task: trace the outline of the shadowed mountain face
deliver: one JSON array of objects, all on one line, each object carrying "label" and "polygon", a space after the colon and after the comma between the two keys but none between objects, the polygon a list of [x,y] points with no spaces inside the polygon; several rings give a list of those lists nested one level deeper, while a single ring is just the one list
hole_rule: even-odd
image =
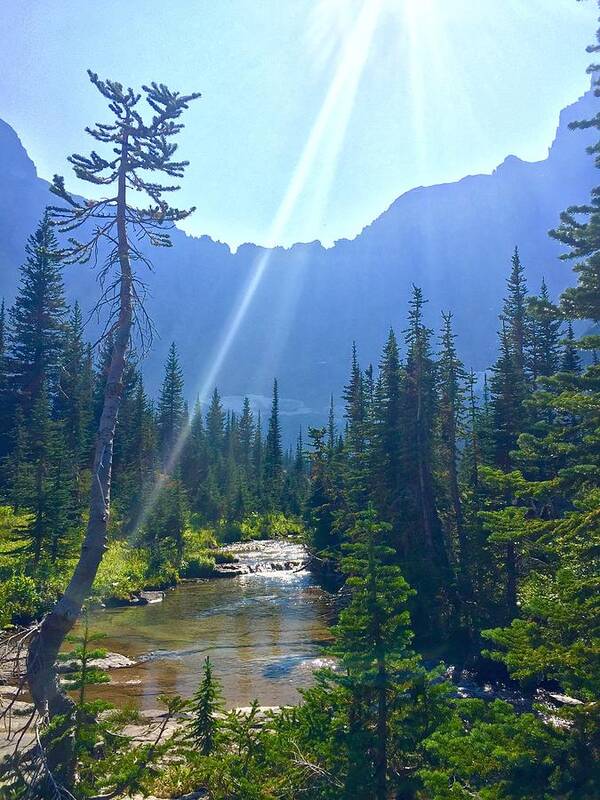
[{"label": "shadowed mountain face", "polygon": [[[172,249],[153,252],[155,272],[144,276],[149,286],[148,308],[159,334],[144,367],[151,393],[157,389],[170,340],[177,341],[191,399],[202,385],[258,262],[267,255],[265,271],[215,381],[234,407],[238,395],[269,396],[274,374],[279,378],[285,426],[288,430],[323,420],[331,391],[338,395],[347,376],[352,339],[357,341],[362,365],[377,360],[390,324],[402,334],[411,284],[420,285],[429,301],[427,311],[430,326],[437,329],[441,309],[454,311],[460,353],[469,367],[482,370],[494,358],[498,315],[513,247],[518,244],[527,271],[530,290],[536,292],[544,275],[554,296],[572,281],[569,265],[558,261],[559,246],[546,235],[566,206],[585,201],[597,179],[592,160],[584,151],[592,134],[568,131],[568,122],[595,115],[597,102],[591,92],[562,112],[555,140],[545,161],[528,164],[511,155],[490,175],[469,176],[455,183],[414,189],[401,196],[353,240],[341,240],[327,250],[317,242],[268,251],[251,244],[242,245],[235,254],[209,237],[191,238],[175,230]],[[27,237],[52,197],[13,130],[0,120],[0,294],[12,303]],[[66,267],[65,279],[70,299],[77,297],[86,309],[97,292],[93,271],[87,265]]]}]

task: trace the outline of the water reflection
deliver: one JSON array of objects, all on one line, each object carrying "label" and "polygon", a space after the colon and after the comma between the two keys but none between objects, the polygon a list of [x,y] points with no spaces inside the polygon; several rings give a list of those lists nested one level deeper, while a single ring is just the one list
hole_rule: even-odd
[{"label": "water reflection", "polygon": [[[108,649],[143,661],[134,668],[111,671],[112,684],[95,688],[95,693],[119,704],[130,702],[140,708],[157,708],[160,693],[191,695],[197,686],[205,656],[210,655],[216,673],[222,681],[226,702],[229,707],[249,705],[255,697],[264,705],[280,705],[298,702],[297,690],[310,684],[313,667],[319,666],[322,647],[329,635],[329,625],[333,617],[333,597],[317,586],[309,572],[273,571],[183,585],[168,593],[163,603],[98,612],[93,615],[92,627],[107,634],[105,645]],[[302,556],[296,545],[269,543],[264,547],[255,544],[240,555],[244,561],[275,560],[293,561]]]}]

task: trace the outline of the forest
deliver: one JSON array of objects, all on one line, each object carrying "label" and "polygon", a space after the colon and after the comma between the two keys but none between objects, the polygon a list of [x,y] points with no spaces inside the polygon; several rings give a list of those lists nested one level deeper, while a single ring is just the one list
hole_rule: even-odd
[{"label": "forest", "polygon": [[[0,795],[8,799],[209,798],[216,800],[592,800],[600,795],[600,191],[565,211],[549,235],[562,244],[564,264],[547,268],[572,269],[572,286],[556,298],[545,285],[531,287],[516,243],[506,242],[506,288],[498,327],[497,358],[483,373],[462,362],[451,309],[442,313],[436,331],[427,326],[423,290],[414,285],[402,328],[389,330],[378,364],[361,363],[360,342],[348,342],[348,375],[340,419],[332,396],[329,418],[288,443],[282,433],[278,382],[274,375],[271,411],[262,418],[247,397],[239,413],[225,407],[218,389],[190,409],[176,341],[171,344],[158,397],[144,387],[143,362],[152,337],[139,267],[149,264],[151,247],[169,247],[169,228],[192,212],[171,206],[172,182],[183,178],[187,163],[174,157],[181,116],[198,95],[182,95],[156,83],[136,91],[88,73],[112,115],[87,129],[100,151],[68,158],[76,176],[115,196],[87,201],[69,193],[62,177],[55,176],[48,208],[27,242],[16,300],[0,309],[0,613],[3,682],[17,689],[0,697],[0,722],[8,731],[0,769]],[[98,607],[190,581],[212,581],[218,566],[233,559],[224,544],[289,538],[307,548],[307,568],[331,591],[336,612],[322,665],[293,706],[228,708],[218,672],[207,655],[193,696],[164,695],[161,722],[145,740],[127,733],[140,711],[101,699],[93,690],[111,679],[96,663],[107,654],[93,624]],[[67,265],[89,263],[98,269],[100,336],[91,336],[81,306],[68,304],[62,276]],[[462,696],[452,678],[452,669],[467,667],[483,682],[510,688],[510,696]],[[600,115],[572,126],[600,130]],[[600,169],[600,139],[589,154]],[[142,96],[152,112],[146,120],[138,104]],[[144,194],[148,207],[134,204]]]}]

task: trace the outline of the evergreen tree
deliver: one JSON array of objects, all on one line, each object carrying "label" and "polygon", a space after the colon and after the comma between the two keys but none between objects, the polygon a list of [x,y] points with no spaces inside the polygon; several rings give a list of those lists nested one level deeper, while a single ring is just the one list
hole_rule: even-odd
[{"label": "evergreen tree", "polygon": [[328,453],[330,460],[333,456],[336,445],[336,427],[334,409],[334,398],[332,393],[330,400],[327,430],[327,441]]},{"label": "evergreen tree", "polygon": [[529,362],[529,371],[534,380],[540,377],[546,377],[557,371],[559,365],[560,351],[560,332],[562,321],[558,309],[552,304],[545,281],[543,279],[539,296],[528,298],[527,313],[530,321]]},{"label": "evergreen tree", "polygon": [[219,723],[218,716],[223,710],[222,692],[219,683],[214,676],[210,659],[207,655],[204,663],[202,679],[190,703],[192,718],[188,726],[188,734],[194,743],[199,749],[202,755],[208,756],[213,752],[217,744]]},{"label": "evergreen tree", "polygon": [[[459,479],[459,447],[464,434],[463,430],[466,376],[463,365],[457,355],[455,344],[455,336],[452,329],[452,313],[443,314],[443,327],[441,337],[441,350],[439,364],[439,374],[440,392],[439,405],[441,468],[444,484],[447,485],[453,520],[452,529],[458,548],[458,559],[460,580],[463,592],[470,595],[470,577],[469,554]],[[477,454],[474,446],[473,453]]]},{"label": "evergreen tree", "polygon": [[379,378],[374,389],[372,438],[373,442],[373,452],[369,460],[372,474],[373,495],[379,512],[383,519],[391,524],[394,544],[405,557],[408,549],[406,531],[400,531],[400,523],[403,511],[402,498],[404,494],[406,477],[404,472],[402,418],[402,376],[398,347],[394,331],[390,329],[379,367]]},{"label": "evergreen tree", "polygon": [[277,508],[282,488],[283,476],[283,456],[281,442],[281,430],[279,418],[279,400],[277,379],[273,386],[273,396],[264,452],[264,489],[270,508]]},{"label": "evergreen tree", "polygon": [[369,732],[370,745],[361,752],[361,762],[355,764],[354,778],[364,785],[353,796],[383,800],[388,799],[391,725],[391,710],[393,706],[393,695],[398,679],[408,686],[418,671],[418,657],[408,648],[412,638],[407,601],[412,592],[394,561],[394,550],[381,544],[385,539],[388,526],[379,522],[373,507],[359,513],[349,534],[351,543],[347,545],[342,565],[351,600],[340,614],[339,621],[333,630],[335,639],[332,649],[346,672],[333,679],[349,689],[361,707],[358,728],[365,744],[364,732]]},{"label": "evergreen tree", "polygon": [[472,491],[477,490],[479,482],[479,470],[482,458],[480,437],[481,423],[481,417],[480,410],[477,403],[475,390],[477,383],[477,377],[472,369],[466,376],[468,396],[468,431],[465,450],[464,464],[468,465],[468,475],[467,482]]},{"label": "evergreen tree", "polygon": [[47,213],[39,224],[34,234],[29,237],[26,247],[27,259],[21,270],[21,278],[14,306],[10,312],[9,353],[13,381],[21,403],[26,411],[30,411],[43,386],[52,397],[56,390],[64,340],[66,307],[61,272],[61,254]]},{"label": "evergreen tree", "polygon": [[208,468],[206,434],[202,409],[199,399],[197,398],[191,418],[189,431],[182,454],[181,465],[181,473],[193,511],[200,512],[201,494],[201,487],[206,480]]},{"label": "evergreen tree", "polygon": [[158,402],[157,419],[160,449],[163,460],[166,464],[173,452],[184,425],[185,418],[184,414],[183,381],[183,376],[179,362],[177,350],[174,341],[170,346],[165,368],[165,373]]},{"label": "evergreen tree", "polygon": [[264,467],[264,453],[261,414],[259,410],[257,417],[257,421],[255,429],[252,453],[253,483],[256,505],[258,509],[262,509],[264,504],[264,485],[263,481]]},{"label": "evergreen tree", "polygon": [[560,368],[562,372],[573,373],[577,373],[581,372],[581,359],[578,353],[575,340],[572,322],[569,320],[567,324],[567,333],[562,356],[560,363]]},{"label": "evergreen tree", "polygon": [[352,346],[351,370],[349,380],[344,389],[343,396],[345,403],[346,433],[344,444],[344,454],[346,493],[346,498],[351,508],[355,509],[364,508],[370,497],[368,438],[367,398],[365,396],[365,377],[359,365],[355,341]]},{"label": "evergreen tree", "polygon": [[141,374],[131,364],[127,367],[114,456],[114,500],[117,505],[125,534],[133,533],[142,512],[145,497],[155,477],[156,470],[158,466],[158,434],[153,407],[145,392]]},{"label": "evergreen tree", "polygon": [[254,421],[249,399],[245,397],[243,403],[242,413],[240,419],[239,426],[240,465],[245,480],[247,484],[251,484],[252,460],[252,450],[254,434]]},{"label": "evergreen tree", "polygon": [[210,458],[212,463],[216,463],[222,458],[224,451],[225,427],[225,415],[218,390],[215,387],[207,413],[206,422],[207,443],[209,450]]},{"label": "evergreen tree", "polygon": [[503,322],[500,338],[500,353],[498,359],[492,368],[492,375],[490,383],[491,397],[491,406],[493,418],[493,429],[492,433],[494,453],[494,461],[497,466],[506,471],[511,468],[511,452],[515,449],[519,433],[524,429],[524,413],[523,404],[525,397],[523,387],[522,377],[516,364],[514,353],[511,347],[509,334],[506,326]]},{"label": "evergreen tree", "polygon": [[409,573],[420,595],[419,600],[429,599],[434,600],[443,587],[449,586],[448,557],[437,507],[433,469],[434,461],[434,432],[437,402],[436,391],[436,369],[431,353],[431,330],[425,326],[423,319],[423,306],[425,302],[421,289],[414,287],[409,306],[409,327],[406,333],[407,355],[405,388],[403,402],[403,426],[405,433],[405,467],[408,478],[409,494],[414,500],[412,515],[406,517],[412,564]]},{"label": "evergreen tree", "polygon": [[305,476],[305,457],[303,441],[302,428],[300,429],[297,440],[294,461],[294,470],[299,480]]},{"label": "evergreen tree", "polygon": [[527,314],[527,291],[525,271],[521,263],[518,250],[516,246],[511,260],[512,266],[507,283],[508,292],[504,301],[502,318],[504,322],[509,342],[509,347],[513,357],[515,371],[520,381],[525,382],[526,351],[529,345],[529,322]]},{"label": "evergreen tree", "polygon": [[[573,269],[577,276],[577,285],[564,291],[561,302],[567,318],[600,321],[600,187],[595,187],[587,204],[572,206],[562,213],[558,228],[550,232],[551,236],[569,248],[568,252],[561,255],[562,260],[575,260]],[[587,129],[594,128],[600,132],[600,117],[597,113],[592,119],[570,122],[570,129]],[[588,70],[594,77],[593,82],[595,96],[600,96],[600,65],[592,64]],[[598,142],[588,148],[588,154],[593,155],[596,168],[600,168],[600,146]],[[597,31],[597,43],[588,48],[588,52],[595,53],[600,52],[600,29]]]},{"label": "evergreen tree", "polygon": [[43,384],[35,399],[27,422],[21,421],[18,446],[19,454],[13,479],[14,505],[29,511],[26,521],[16,532],[19,550],[28,556],[27,567],[29,574],[39,575],[43,560],[48,558],[53,562],[69,553],[73,523],[73,484],[68,479],[70,472],[67,468],[69,456],[62,433],[61,425],[52,419],[49,396]]},{"label": "evergreen tree", "polygon": [[[69,159],[79,180],[105,187],[104,196],[95,200],[78,198],[66,190],[64,178],[55,176],[51,189],[62,205],[52,206],[53,221],[61,232],[70,234],[64,256],[71,262],[85,262],[107,247],[103,271],[105,289],[97,305],[110,311],[105,327],[113,333],[113,345],[95,443],[90,486],[90,505],[85,538],[77,563],[61,597],[43,620],[36,636],[31,639],[27,664],[27,680],[33,701],[39,713],[67,729],[74,710],[72,701],[60,690],[54,665],[63,640],[75,623],[84,601],[90,592],[105,550],[110,514],[110,492],[114,438],[121,397],[126,355],[130,347],[137,302],[135,263],[148,264],[148,256],[138,248],[141,240],[156,246],[170,246],[169,226],[191,213],[171,206],[164,198],[178,188],[172,180],[183,176],[187,162],[174,160],[176,145],[170,140],[181,131],[180,116],[198,94],[183,95],[156,83],[143,87],[143,93],[153,113],[145,120],[136,106],[143,95],[115,81],[101,79],[89,71],[90,80],[109,105],[111,120],[87,128],[87,133],[108,152],[105,158],[95,149],[89,155],[74,154]],[[61,762],[72,764],[72,741],[66,735],[45,755],[49,770],[57,769]],[[27,325],[26,304],[17,302],[15,321],[15,342],[28,346],[23,335]],[[38,254],[32,242],[31,258],[42,255],[47,262],[53,243],[41,230],[39,243],[51,245]],[[33,389],[36,381],[42,385],[38,369],[27,370],[34,383],[23,373],[19,379]],[[129,203],[130,192],[147,199],[149,206],[134,206]],[[67,788],[75,784],[74,768],[61,775]],[[57,294],[54,290],[54,316],[58,318]],[[14,354],[27,365],[27,359],[17,350]],[[168,184],[161,183],[161,175],[169,178]],[[27,286],[25,282],[21,295],[24,300]],[[47,357],[48,366],[55,359]]]},{"label": "evergreen tree", "polygon": [[340,541],[338,532],[335,523],[336,500],[329,458],[329,448],[326,439],[326,429],[309,427],[308,433],[310,444],[310,487],[306,503],[305,516],[311,539],[312,549],[318,553],[320,558],[333,559],[337,557]]},{"label": "evergreen tree", "polygon": [[147,519],[140,540],[150,548],[150,568],[160,575],[165,575],[172,579],[177,577],[177,571],[182,565],[184,549],[184,535],[188,522],[188,505],[187,500],[178,469],[175,474],[169,477],[161,487],[159,497]]},{"label": "evergreen tree", "polygon": [[83,488],[81,484],[81,472],[89,466],[92,435],[92,403],[94,378],[91,351],[84,341],[82,316],[79,304],[75,303],[65,331],[64,348],[61,358],[58,388],[54,404],[54,412],[56,417],[62,420],[66,445],[70,455],[70,468],[76,488],[76,502],[79,507],[83,500]]}]

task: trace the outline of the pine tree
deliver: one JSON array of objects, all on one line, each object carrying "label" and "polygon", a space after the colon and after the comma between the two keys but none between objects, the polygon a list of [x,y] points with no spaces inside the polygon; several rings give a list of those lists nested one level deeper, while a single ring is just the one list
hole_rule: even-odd
[{"label": "pine tree", "polygon": [[294,470],[299,479],[303,478],[305,473],[305,463],[306,465],[303,439],[302,428],[300,428],[296,444],[294,463]]},{"label": "pine tree", "polygon": [[184,426],[184,418],[183,377],[176,347],[174,341],[170,346],[165,367],[165,372],[158,403],[157,420],[161,456],[166,464],[169,460]]},{"label": "pine tree", "polygon": [[82,471],[89,467],[92,433],[92,404],[94,377],[91,350],[84,342],[82,317],[79,305],[76,301],[66,327],[63,352],[61,358],[58,388],[54,404],[54,415],[62,421],[66,445],[70,455],[70,464],[68,468],[72,475],[76,492],[75,499],[76,505],[81,507],[83,500]]},{"label": "pine tree", "polygon": [[69,455],[64,438],[61,425],[52,419],[49,397],[44,383],[35,398],[27,423],[21,422],[19,436],[23,437],[16,449],[20,450],[13,480],[14,506],[30,510],[27,522],[16,532],[20,551],[28,555],[27,567],[30,574],[39,575],[43,560],[54,562],[59,558],[68,555],[72,544],[73,520],[73,483],[71,473],[68,469]]},{"label": "pine tree", "polygon": [[327,441],[328,455],[330,459],[333,457],[336,445],[336,428],[334,408],[334,399],[333,394],[331,394],[327,429]]},{"label": "pine tree", "polygon": [[242,413],[240,418],[239,427],[240,463],[245,482],[249,485],[251,482],[252,458],[252,450],[254,434],[254,421],[249,399],[245,397],[243,403]]},{"label": "pine tree", "polygon": [[567,324],[567,333],[562,356],[560,363],[560,371],[570,373],[577,373],[581,372],[581,359],[578,353],[575,340],[572,322],[569,320]]},{"label": "pine tree", "polygon": [[480,410],[477,403],[475,391],[477,383],[477,378],[475,373],[472,369],[466,377],[468,396],[468,431],[464,458],[463,463],[468,465],[468,484],[473,491],[477,490],[479,483],[479,470],[482,459],[480,436],[481,420]]},{"label": "pine tree", "polygon": [[345,403],[346,433],[344,443],[344,453],[346,496],[350,507],[354,509],[364,508],[370,497],[368,438],[367,399],[365,395],[365,377],[359,365],[356,343],[352,345],[351,371],[349,380],[344,389],[343,396]]},{"label": "pine tree", "polygon": [[392,694],[399,674],[404,682],[410,683],[409,676],[418,672],[418,659],[409,647],[412,636],[407,602],[412,592],[394,561],[394,550],[381,544],[385,539],[388,526],[379,522],[373,508],[369,507],[366,511],[359,513],[349,534],[351,543],[346,546],[346,554],[342,561],[342,568],[346,578],[346,586],[350,593],[350,603],[341,611],[338,624],[333,628],[334,642],[332,650],[347,673],[347,678],[342,672],[337,680],[349,689],[366,707],[362,725],[373,731],[372,746],[364,752],[363,780],[369,785],[369,774],[373,776],[374,791],[366,790],[364,797],[374,796],[378,800],[387,800],[389,783],[388,764],[390,752],[390,718],[393,699]]},{"label": "pine tree", "polygon": [[188,735],[199,749],[201,754],[207,756],[213,752],[217,744],[219,725],[218,716],[223,710],[222,692],[218,681],[214,676],[210,659],[207,655],[204,663],[202,679],[190,703],[192,718],[187,729]]},{"label": "pine tree", "polygon": [[15,303],[10,313],[10,329],[9,333],[10,351],[9,355],[13,381],[24,409],[30,411],[43,386],[52,397],[57,387],[62,350],[64,343],[66,307],[61,272],[61,255],[49,217],[46,213],[33,235],[29,237],[26,247],[27,259],[21,270],[21,279]]},{"label": "pine tree", "polygon": [[155,477],[155,473],[159,463],[157,427],[153,407],[145,393],[142,376],[131,363],[127,366],[113,461],[113,473],[114,500],[118,508],[124,531],[128,535],[134,532],[142,512],[145,497]]},{"label": "pine tree", "polygon": [[281,442],[281,430],[279,418],[279,397],[277,379],[273,385],[273,393],[271,411],[265,443],[264,458],[264,489],[270,508],[277,508],[279,503],[283,480],[283,456]]},{"label": "pine tree", "polygon": [[443,327],[441,337],[441,350],[438,369],[440,389],[439,408],[441,464],[444,481],[448,487],[453,519],[453,532],[457,540],[460,580],[464,594],[470,595],[470,576],[469,553],[461,494],[458,477],[459,446],[464,434],[463,428],[465,408],[465,382],[467,378],[463,365],[457,355],[455,344],[455,336],[452,329],[452,313],[442,313]]},{"label": "pine tree", "polygon": [[494,451],[494,461],[497,466],[506,471],[511,468],[511,452],[515,449],[518,435],[524,429],[524,412],[523,403],[525,398],[522,377],[516,363],[507,328],[504,323],[500,336],[500,353],[498,359],[492,368],[492,375],[490,383],[491,397],[491,406],[493,417],[493,430],[492,434]]},{"label": "pine tree", "polygon": [[206,433],[205,428],[201,403],[197,398],[192,414],[188,434],[182,454],[181,465],[181,474],[190,500],[192,511],[201,512],[201,486],[206,480],[208,467]]},{"label": "pine tree", "polygon": [[[348,422],[349,434],[353,432],[354,427],[358,428],[364,420],[365,413],[363,377],[359,364],[356,343],[357,342],[353,342],[352,348],[351,369],[350,378],[348,383],[344,390],[345,410],[345,415]],[[356,436],[360,437],[360,433],[357,429]]]},{"label": "pine tree", "polygon": [[[590,201],[586,204],[571,206],[561,214],[558,228],[550,232],[551,236],[569,248],[568,252],[561,255],[561,260],[575,260],[574,270],[577,275],[577,285],[566,290],[560,300],[566,316],[571,319],[600,321],[600,191],[598,186],[592,190]],[[595,128],[600,131],[600,117],[597,115],[591,119],[573,122],[568,126],[572,129],[586,129]],[[593,83],[595,96],[600,96],[600,68],[598,64],[592,64],[588,70],[594,77]],[[588,148],[588,154],[593,155],[596,168],[600,168],[600,148],[598,142]],[[600,28],[596,44],[588,48],[588,52],[595,53],[600,52]]]},{"label": "pine tree", "polygon": [[[174,160],[176,146],[170,140],[181,131],[180,116],[199,94],[182,95],[156,83],[142,88],[153,115],[145,120],[137,107],[142,94],[115,81],[101,79],[89,71],[90,80],[107,102],[112,116],[109,121],[86,128],[88,134],[107,151],[107,158],[94,149],[89,155],[73,154],[70,160],[78,179],[106,188],[98,200],[83,200],[68,193],[62,176],[55,176],[51,189],[62,205],[52,206],[53,221],[62,233],[70,233],[64,256],[71,262],[86,262],[106,246],[103,276],[104,293],[97,306],[110,311],[105,329],[113,333],[113,345],[93,456],[89,512],[85,538],[77,564],[61,597],[44,619],[36,636],[31,640],[27,662],[27,680],[33,701],[39,713],[50,720],[63,719],[67,728],[74,705],[59,688],[54,665],[63,640],[75,623],[84,601],[89,594],[105,550],[110,513],[110,490],[114,436],[121,398],[123,374],[136,314],[144,315],[137,303],[135,263],[148,263],[148,257],[138,248],[141,240],[157,246],[170,246],[169,226],[190,214],[170,205],[164,198],[178,188],[172,180],[183,176],[186,162]],[[72,741],[66,736],[45,756],[50,770],[72,763]],[[24,345],[23,328],[28,319],[23,302],[15,315],[15,340]],[[129,203],[130,191],[147,198],[149,207],[135,207]],[[74,771],[60,776],[68,788],[75,782]],[[168,184],[161,183],[161,174],[169,179]],[[87,238],[78,241],[76,233]],[[38,375],[31,376],[42,385]],[[25,298],[26,283],[21,294]],[[19,379],[28,381],[24,373]]]},{"label": "pine tree", "polygon": [[[405,453],[406,473],[409,477],[410,494],[414,499],[413,514],[406,519],[411,550],[411,555],[414,565],[409,573],[423,601],[427,595],[433,599],[443,586],[449,586],[448,558],[437,508],[434,478],[434,431],[437,401],[436,392],[436,369],[431,353],[431,330],[425,326],[423,319],[423,308],[425,301],[419,287],[413,287],[413,293],[409,305],[409,327],[406,333],[407,355],[405,388],[403,402],[403,427],[405,431]],[[413,578],[412,569],[417,572]]]},{"label": "pine tree", "polygon": [[183,559],[184,543],[184,535],[188,522],[188,502],[178,469],[161,486],[160,494],[149,515],[141,532],[141,541],[150,548],[151,569],[156,571],[156,574],[165,574],[169,576],[181,567]]},{"label": "pine tree", "polygon": [[546,377],[557,371],[559,363],[560,351],[560,332],[562,321],[559,310],[551,302],[546,283],[542,280],[539,296],[529,297],[527,305],[527,314],[530,321],[530,330],[531,334],[528,354],[529,372],[534,380],[540,377]]},{"label": "pine tree", "polygon": [[262,424],[260,410],[257,416],[257,421],[255,429],[252,453],[252,469],[253,479],[252,483],[254,491],[256,506],[258,510],[262,510],[264,505],[264,485],[263,481],[264,469],[264,454]]},{"label": "pine tree", "polygon": [[395,545],[401,554],[406,555],[408,548],[408,542],[404,531],[398,530],[403,511],[401,499],[404,492],[406,477],[404,472],[402,418],[402,374],[397,342],[394,331],[390,329],[379,367],[379,378],[373,391],[373,452],[370,458],[370,465],[372,474],[373,494],[380,514],[384,520],[392,524],[392,533]]},{"label": "pine tree", "polygon": [[224,452],[225,426],[225,416],[218,391],[216,387],[212,395],[206,419],[206,424],[207,442],[211,461],[214,463],[218,462],[223,456]]},{"label": "pine tree", "polygon": [[525,381],[526,352],[529,345],[529,326],[527,314],[527,291],[525,271],[521,263],[518,249],[516,246],[511,261],[512,265],[511,272],[507,281],[508,292],[504,301],[502,318],[504,321],[509,342],[509,347],[513,357],[515,371],[521,381]]},{"label": "pine tree", "polygon": [[332,560],[337,558],[340,541],[339,532],[335,524],[335,514],[337,506],[336,497],[329,458],[329,449],[326,440],[326,429],[309,427],[308,433],[310,445],[309,455],[310,461],[310,486],[305,508],[305,517],[308,529],[310,533],[312,549],[319,554],[319,558]]},{"label": "pine tree", "polygon": [[[515,466],[514,455],[519,435],[523,432],[525,425],[524,400],[525,398],[523,377],[514,352],[506,324],[503,322],[500,356],[492,369],[491,387],[493,420],[494,464],[499,470],[496,474],[490,473],[489,481],[492,486],[492,493],[499,493],[504,480],[503,473],[508,473]],[[509,619],[514,616],[517,608],[518,556],[518,526],[515,526],[515,517],[509,513],[508,517],[501,511],[500,516],[488,517],[489,541],[499,544],[502,552],[501,564],[504,586],[504,613]]]},{"label": "pine tree", "polygon": [[61,356],[58,391],[55,403],[55,415],[65,421],[65,433],[68,445],[78,466],[87,462],[90,444],[93,378],[90,348],[84,341],[82,316],[79,304],[76,301],[65,329],[64,348]]},{"label": "pine tree", "polygon": [[78,474],[73,474],[71,450],[65,439],[62,423],[54,423],[51,444],[50,460],[47,479],[48,506],[45,517],[49,541],[47,553],[52,566],[58,561],[75,555],[80,544],[80,533],[77,524],[81,522]]}]

